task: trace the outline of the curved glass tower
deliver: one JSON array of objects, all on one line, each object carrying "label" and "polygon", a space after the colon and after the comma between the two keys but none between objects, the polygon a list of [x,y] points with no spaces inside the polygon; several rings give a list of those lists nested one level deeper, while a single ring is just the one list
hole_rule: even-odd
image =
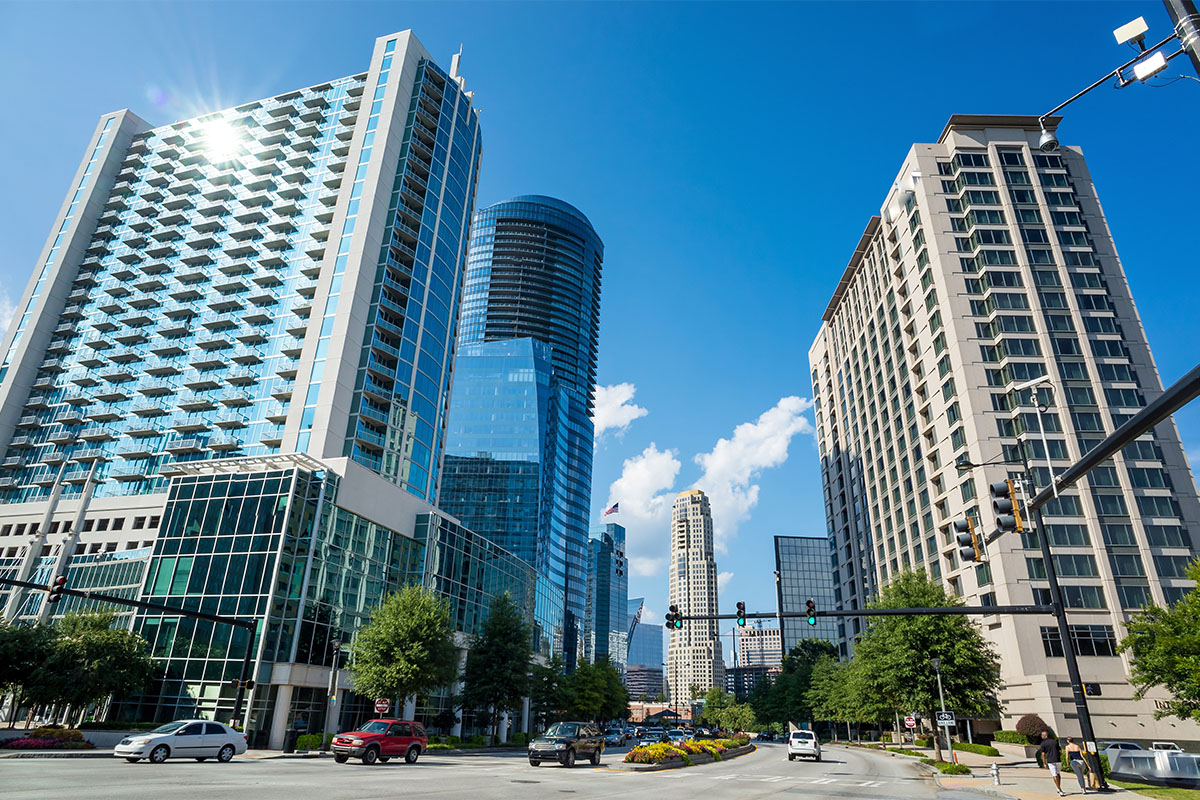
[{"label": "curved glass tower", "polygon": [[[472,378],[470,388],[457,381],[451,403],[441,508],[466,520],[471,518],[479,533],[492,537],[517,553],[535,554],[542,565],[551,564],[552,578],[564,589],[567,633],[563,651],[569,666],[576,660],[586,602],[588,524],[594,431],[592,413],[597,357],[603,244],[586,216],[568,203],[548,196],[528,195],[493,205],[475,214],[467,260],[458,341],[460,370],[469,355],[496,358],[500,353],[472,348],[481,344],[529,338],[549,346],[549,362],[556,387],[554,413],[538,414],[539,440],[555,443],[555,458],[541,458],[535,468],[556,473],[540,476],[539,525],[509,523],[511,498],[502,491],[488,493],[487,476],[507,471],[487,467],[480,459],[502,461],[510,448],[480,440],[479,419],[482,374]],[[501,369],[492,379],[505,382],[510,370]]]}]

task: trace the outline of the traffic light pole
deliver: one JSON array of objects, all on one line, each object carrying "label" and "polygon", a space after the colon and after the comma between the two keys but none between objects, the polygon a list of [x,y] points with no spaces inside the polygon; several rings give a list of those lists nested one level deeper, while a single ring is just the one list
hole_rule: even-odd
[{"label": "traffic light pole", "polygon": [[[1037,534],[1050,590],[1052,612],[1056,620],[1061,641],[1085,750],[1092,773],[1097,776],[1102,791],[1109,789],[1101,768],[1093,725],[1065,610],[1057,574],[1049,544],[1047,531],[1043,521],[1041,506],[1035,506],[1033,510]],[[1025,446],[1020,446],[1021,460],[1030,497],[1036,495],[1036,487]]]},{"label": "traffic light pole", "polygon": [[[128,599],[89,590],[75,590],[55,585],[56,592],[61,595],[97,600],[110,603],[231,625],[247,629],[247,642],[238,682],[233,721],[239,723],[250,678],[256,622],[179,608],[152,602]],[[52,587],[37,583],[0,577],[0,584],[49,592]]]}]

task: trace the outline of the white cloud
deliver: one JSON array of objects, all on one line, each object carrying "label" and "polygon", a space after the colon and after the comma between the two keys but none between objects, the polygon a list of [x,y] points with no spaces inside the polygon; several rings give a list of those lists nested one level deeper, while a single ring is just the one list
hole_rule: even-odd
[{"label": "white cloud", "polygon": [[804,414],[812,407],[812,400],[789,395],[780,399],[776,405],[759,416],[757,420],[738,425],[730,439],[720,438],[711,452],[698,454],[693,459],[704,469],[704,474],[693,486],[705,492],[710,500],[714,523],[714,545],[718,553],[726,552],[728,540],[736,536],[738,525],[747,518],[758,500],[759,486],[752,482],[763,470],[781,465],[787,460],[789,443],[797,433],[812,433],[813,425]]},{"label": "white cloud", "polygon": [[620,503],[620,511],[616,521],[626,528],[626,549],[632,572],[641,576],[653,576],[659,574],[667,562],[666,553],[670,512],[673,498],[670,492],[678,476],[681,466],[674,450],[661,451],[652,443],[639,454],[624,461],[621,476],[611,484],[607,504]]},{"label": "white cloud", "polygon": [[5,290],[0,289],[0,340],[4,337],[15,313],[15,306]]},{"label": "white cloud", "polygon": [[632,383],[626,382],[607,386],[596,385],[594,389],[595,399],[593,418],[596,440],[600,439],[606,431],[615,430],[619,436],[624,433],[633,421],[649,414],[648,410],[632,403],[637,387]]},{"label": "white cloud", "polygon": [[731,579],[734,577],[734,573],[730,571],[719,572],[717,576],[718,592],[724,592]]},{"label": "white cloud", "polygon": [[642,612],[639,623],[648,624],[660,624],[661,619],[657,613],[651,609],[644,606]]}]

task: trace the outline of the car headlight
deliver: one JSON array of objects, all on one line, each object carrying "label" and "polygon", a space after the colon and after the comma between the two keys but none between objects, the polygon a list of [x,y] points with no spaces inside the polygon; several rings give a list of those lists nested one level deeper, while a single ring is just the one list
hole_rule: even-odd
[{"label": "car headlight", "polygon": [[350,741],[353,746],[362,746],[365,740],[356,738]]}]

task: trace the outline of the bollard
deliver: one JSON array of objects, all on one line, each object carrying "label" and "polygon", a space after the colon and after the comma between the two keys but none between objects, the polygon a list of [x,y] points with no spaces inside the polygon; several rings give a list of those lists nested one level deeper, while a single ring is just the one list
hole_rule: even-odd
[{"label": "bollard", "polygon": [[993,762],[990,769],[990,774],[992,778],[993,785],[1000,785],[999,774],[999,768],[997,762]]}]

